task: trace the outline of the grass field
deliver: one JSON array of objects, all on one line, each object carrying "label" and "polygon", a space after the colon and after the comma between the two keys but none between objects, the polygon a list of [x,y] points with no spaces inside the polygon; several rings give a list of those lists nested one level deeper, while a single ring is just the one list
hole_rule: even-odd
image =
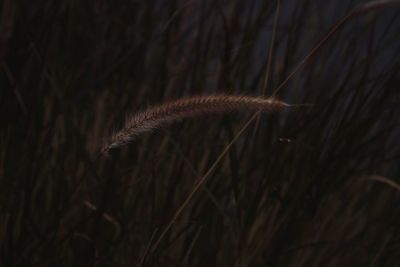
[{"label": "grass field", "polygon": [[[269,267],[400,266],[400,1],[391,0],[363,1],[305,0],[257,1],[198,0],[138,1],[28,1],[3,0],[0,6],[0,266],[234,266]],[[185,102],[185,112],[194,115],[139,135],[132,142],[106,147],[113,133],[124,127],[125,119],[131,114],[184,98],[211,95],[244,96],[263,98],[273,97],[290,105],[285,109],[263,113],[250,109],[220,114],[219,100],[210,102],[217,112],[203,115],[203,101]],[[199,112],[190,113],[192,103],[201,103]]]}]

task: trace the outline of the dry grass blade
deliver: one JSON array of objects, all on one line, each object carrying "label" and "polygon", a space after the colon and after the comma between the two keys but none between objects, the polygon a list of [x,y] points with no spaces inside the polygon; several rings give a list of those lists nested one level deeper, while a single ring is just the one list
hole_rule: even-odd
[{"label": "dry grass blade", "polygon": [[385,184],[399,191],[400,193],[400,184],[397,183],[393,181],[392,180],[385,177],[376,175],[372,175],[372,176],[367,177],[367,179],[380,182]]},{"label": "dry grass blade", "polygon": [[180,99],[160,105],[132,115],[126,119],[124,127],[112,135],[111,139],[102,147],[102,153],[106,154],[110,149],[122,146],[132,141],[134,138],[143,133],[148,132],[179,120],[190,117],[194,117],[202,115],[223,113],[244,110],[261,111],[270,112],[282,110],[290,105],[274,98],[265,98],[244,96],[224,95],[211,95],[209,96],[198,96]]},{"label": "dry grass blade", "polygon": [[357,6],[345,15],[333,25],[330,29],[318,42],[312,49],[303,59],[300,63],[298,63],[294,69],[290,73],[286,78],[278,87],[271,96],[275,96],[288,82],[322,46],[343,26],[351,19],[358,16],[363,15],[368,12],[376,10],[387,6],[400,4],[400,0],[377,0],[375,1],[371,1],[367,3]]}]

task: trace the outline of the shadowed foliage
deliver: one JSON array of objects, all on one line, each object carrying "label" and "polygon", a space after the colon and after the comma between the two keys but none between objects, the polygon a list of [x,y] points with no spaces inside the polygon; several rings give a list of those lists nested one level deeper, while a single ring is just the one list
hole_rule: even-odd
[{"label": "shadowed foliage", "polygon": [[[398,266],[400,254],[400,171],[399,167],[400,107],[400,1],[318,1],[314,0],[248,1],[204,1],[190,0],[152,1],[27,1],[3,0],[0,4],[0,223],[0,266],[293,266]],[[246,113],[216,114],[182,121],[136,139],[132,144],[111,150],[108,157],[97,156],[113,129],[123,129],[125,116],[139,110],[155,111],[151,107],[199,95],[240,95],[276,98],[295,107],[261,115],[255,110]]]}]

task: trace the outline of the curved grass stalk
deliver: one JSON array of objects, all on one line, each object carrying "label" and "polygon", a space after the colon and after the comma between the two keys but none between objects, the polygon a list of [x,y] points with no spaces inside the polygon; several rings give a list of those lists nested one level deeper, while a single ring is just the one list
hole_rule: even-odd
[{"label": "curved grass stalk", "polygon": [[227,113],[246,110],[255,111],[259,110],[266,112],[281,111],[290,105],[274,98],[266,98],[245,96],[227,95],[222,94],[220,95],[197,96],[179,99],[157,106],[148,108],[147,110],[128,116],[122,129],[114,133],[108,142],[103,145],[102,152],[104,155],[111,149],[119,147],[129,143],[138,136],[146,132],[150,132],[154,130],[180,120],[191,117],[196,117],[201,115]]}]

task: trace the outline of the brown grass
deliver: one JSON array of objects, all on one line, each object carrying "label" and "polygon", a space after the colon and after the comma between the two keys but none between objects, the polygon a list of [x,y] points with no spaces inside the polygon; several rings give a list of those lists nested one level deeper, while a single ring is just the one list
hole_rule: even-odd
[{"label": "brown grass", "polygon": [[102,153],[106,154],[110,149],[119,147],[128,143],[134,140],[134,138],[145,132],[149,132],[176,121],[186,118],[209,114],[213,114],[226,113],[245,110],[270,112],[282,110],[290,105],[274,98],[267,98],[244,96],[231,95],[219,94],[221,95],[198,96],[183,98],[157,106],[148,108],[147,110],[128,116],[126,120],[123,128],[112,135],[109,141],[105,143],[102,149]]}]

